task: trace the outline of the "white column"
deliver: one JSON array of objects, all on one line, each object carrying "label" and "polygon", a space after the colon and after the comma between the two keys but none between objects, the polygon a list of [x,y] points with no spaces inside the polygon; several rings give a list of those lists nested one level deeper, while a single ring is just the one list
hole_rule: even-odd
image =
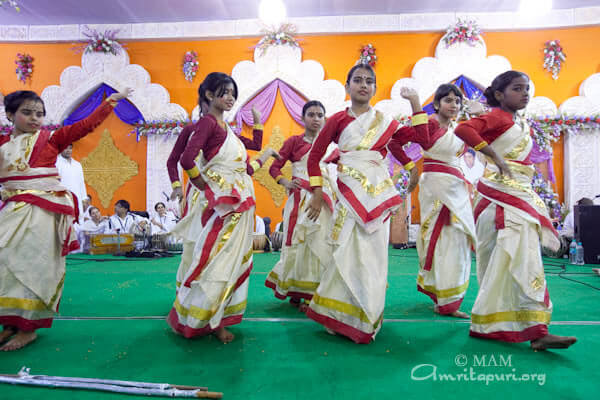
[{"label": "white column", "polygon": [[152,214],[155,204],[160,201],[166,204],[167,203],[165,194],[170,196],[172,191],[171,185],[166,165],[168,158],[177,138],[177,135],[172,135],[168,137],[165,135],[149,135],[147,142],[147,177],[146,186],[147,210]]},{"label": "white column", "polygon": [[565,139],[564,175],[565,183],[565,200],[568,206],[572,207],[580,198],[584,197],[593,198],[600,193],[600,129],[594,130],[585,130],[580,133],[567,133]]}]

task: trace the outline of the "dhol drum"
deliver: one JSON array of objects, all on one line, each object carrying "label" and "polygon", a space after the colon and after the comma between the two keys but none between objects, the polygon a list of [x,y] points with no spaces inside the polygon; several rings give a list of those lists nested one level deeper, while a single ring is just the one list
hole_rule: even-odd
[{"label": "dhol drum", "polygon": [[265,234],[261,234],[255,233],[253,235],[253,248],[254,252],[263,252],[266,246],[267,242],[267,238]]}]

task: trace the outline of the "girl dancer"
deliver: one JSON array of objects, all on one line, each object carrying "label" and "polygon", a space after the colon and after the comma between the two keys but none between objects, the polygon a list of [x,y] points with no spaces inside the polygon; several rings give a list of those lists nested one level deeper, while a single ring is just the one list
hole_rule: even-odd
[{"label": "girl dancer", "polygon": [[[172,309],[168,317],[168,322],[174,331],[188,338],[213,333],[224,343],[232,341],[235,337],[224,327],[240,323],[246,307],[249,274],[252,267],[252,233],[254,221],[254,196],[253,183],[250,176],[271,156],[278,156],[272,149],[267,149],[258,161],[248,162],[245,143],[251,144],[251,148],[260,149],[262,140],[262,127],[257,125],[261,116],[253,109],[255,126],[253,140],[237,137],[223,120],[223,113],[231,109],[237,97],[237,86],[231,77],[222,73],[214,72],[207,76],[201,86],[201,100],[208,105],[208,112],[198,123],[181,157],[181,163],[193,185],[204,192],[208,204],[202,213],[202,227],[195,243],[191,265],[183,277]],[[202,153],[199,168],[194,160]]]},{"label": "girl dancer", "polygon": [[[280,260],[267,277],[265,285],[273,289],[277,298],[284,299],[289,296],[291,305],[299,306],[301,311],[306,311],[306,304],[300,304],[302,298],[310,300],[319,284],[322,273],[329,262],[331,254],[331,248],[327,238],[333,207],[331,187],[327,178],[327,169],[323,162],[320,167],[324,177],[323,196],[327,205],[316,222],[308,219],[306,207],[312,196],[312,190],[308,181],[307,162],[309,152],[315,138],[325,122],[325,107],[318,101],[313,100],[306,103],[302,111],[302,117],[305,127],[304,134],[292,137],[286,140],[279,152],[281,158],[273,163],[269,172],[278,183],[286,188],[289,195],[283,214],[283,224],[284,240]],[[281,169],[288,160],[292,162],[293,173],[291,181],[283,177]]]},{"label": "girl dancer", "polygon": [[1,196],[4,203],[0,211],[0,322],[5,328],[0,336],[0,343],[5,343],[0,350],[9,351],[20,349],[36,339],[36,329],[50,328],[61,298],[65,274],[65,257],[69,252],[79,248],[73,224],[78,218],[75,196],[61,185],[55,164],[58,155],[73,142],[92,132],[112,111],[117,101],[126,97],[131,91],[127,90],[113,94],[87,118],[69,126],[62,127],[53,133],[40,129],[46,112],[42,99],[33,91],[19,91],[11,93],[3,99],[7,117],[14,125],[11,133],[0,137],[0,183],[2,187]]},{"label": "girl dancer", "polygon": [[434,106],[437,112],[429,119],[429,142],[420,143],[424,150],[424,165],[419,184],[420,219],[421,223],[417,243],[420,267],[417,282],[417,289],[431,298],[435,304],[434,309],[436,313],[463,318],[470,318],[467,314],[458,310],[468,287],[471,264],[471,244],[475,244],[475,228],[468,188],[460,168],[460,159],[465,147],[464,142],[454,134],[455,125],[453,121],[462,105],[463,95],[459,88],[451,84],[442,84],[436,91],[434,98]]},{"label": "girl dancer", "polygon": [[565,348],[575,343],[576,338],[550,335],[547,327],[551,317],[552,307],[547,288],[540,248],[540,241],[545,247],[553,248],[559,246],[558,235],[552,225],[545,204],[532,189],[531,182],[534,170],[530,157],[533,144],[529,126],[517,115],[517,111],[524,109],[529,101],[529,78],[523,72],[508,71],[497,76],[484,93],[488,104],[494,108],[490,113],[459,125],[455,131],[467,144],[486,155],[488,160],[485,173],[478,182],[474,213],[477,233],[477,272],[479,284],[479,292],[472,311],[471,336],[511,342],[531,341],[531,348],[538,350],[549,348]]},{"label": "girl dancer", "polygon": [[383,316],[387,278],[389,227],[389,216],[402,202],[389,175],[385,159],[388,150],[411,171],[411,182],[409,190],[413,190],[418,178],[418,173],[402,149],[402,143],[411,140],[428,141],[427,117],[422,111],[416,91],[406,88],[402,88],[402,96],[409,100],[415,114],[412,120],[413,127],[398,128],[398,122],[371,108],[369,102],[376,90],[375,73],[369,65],[359,64],[350,69],[345,88],[351,99],[352,106],[332,116],[318,136],[308,157],[309,182],[313,190],[313,197],[309,205],[309,217],[316,219],[321,211],[323,200],[323,179],[319,163],[331,142],[338,142],[340,157],[338,164],[337,201],[333,217],[334,225],[330,236],[334,243],[331,265],[324,272],[320,285],[309,306],[308,316],[326,327],[329,331],[343,334],[357,343],[369,343],[380,328]]}]

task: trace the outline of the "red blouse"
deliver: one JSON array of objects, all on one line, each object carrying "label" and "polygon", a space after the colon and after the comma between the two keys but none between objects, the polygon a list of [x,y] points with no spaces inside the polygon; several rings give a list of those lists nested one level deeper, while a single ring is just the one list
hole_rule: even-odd
[{"label": "red blouse", "polygon": [[[104,101],[93,113],[86,118],[71,125],[60,127],[52,134],[47,131],[42,131],[32,151],[29,164],[31,168],[40,167],[50,168],[55,167],[57,157],[66,147],[90,133],[98,126],[109,116],[113,109],[113,105],[109,101]],[[10,140],[10,135],[0,136],[0,146]]]},{"label": "red blouse", "polygon": [[499,108],[495,108],[489,113],[469,120],[463,123],[459,124],[455,130],[455,134],[475,150],[479,150],[492,142],[514,125],[513,115]]},{"label": "red blouse", "polygon": [[[338,143],[341,134],[348,124],[352,122],[355,118],[349,115],[346,109],[335,114],[329,118],[314,143],[308,158],[308,172],[310,177],[321,177],[321,172],[319,162],[325,153],[330,143],[334,142]],[[405,144],[409,142],[427,142],[429,137],[427,123],[419,123],[414,126],[407,126],[399,127],[393,134],[388,143],[381,143],[372,150],[379,151],[385,158],[388,150],[409,170],[413,165],[411,159],[407,156],[402,147]],[[425,113],[423,112],[417,112],[413,116]]]},{"label": "red blouse", "polygon": [[174,187],[180,186],[179,176],[177,166],[184,151],[191,135],[196,129],[197,123],[193,124],[186,125],[180,133],[172,150],[167,161],[167,168],[170,180]]},{"label": "red blouse", "polygon": [[273,162],[269,170],[270,175],[276,180],[282,175],[281,169],[288,160],[293,163],[301,160],[304,155],[310,151],[312,145],[313,144],[304,140],[304,134],[293,136],[287,139],[279,151],[280,159]]},{"label": "red blouse", "polygon": [[[207,161],[211,160],[218,152],[227,137],[227,132],[218,123],[216,119],[213,115],[209,114],[200,119],[194,126],[194,133],[187,142],[187,145],[180,158],[180,162],[183,168],[190,174],[190,171],[195,170],[196,165],[194,160],[202,149],[204,157]],[[261,149],[262,143],[262,127],[256,127],[253,131],[253,139],[246,138],[240,135],[239,138],[247,149],[257,151]],[[247,159],[247,172],[250,176],[254,173],[254,169]],[[198,174],[194,176],[189,175],[193,180]]]}]

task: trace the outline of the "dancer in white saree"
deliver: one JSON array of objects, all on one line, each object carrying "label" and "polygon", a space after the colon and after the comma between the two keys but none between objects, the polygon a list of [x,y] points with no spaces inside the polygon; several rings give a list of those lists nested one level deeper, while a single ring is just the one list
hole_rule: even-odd
[{"label": "dancer in white saree", "polygon": [[455,123],[453,121],[461,107],[463,96],[459,88],[451,84],[445,84],[438,87],[434,96],[434,106],[437,112],[429,119],[429,142],[420,143],[424,150],[424,165],[419,184],[420,219],[421,223],[417,241],[420,268],[417,280],[417,289],[431,298],[435,302],[434,311],[439,314],[465,318],[470,318],[467,314],[458,310],[468,287],[471,267],[471,245],[475,245],[475,228],[470,198],[467,183],[460,169],[460,157],[464,151],[464,142],[454,134]]},{"label": "dancer in white saree", "polygon": [[459,125],[455,131],[467,144],[486,155],[488,161],[484,175],[478,182],[474,213],[477,233],[477,274],[480,288],[472,311],[471,336],[511,342],[531,341],[531,347],[536,350],[543,350],[547,348],[565,348],[575,343],[576,338],[551,335],[548,331],[552,308],[545,278],[540,243],[549,249],[559,246],[558,235],[553,227],[544,203],[532,189],[531,182],[534,170],[530,157],[533,144],[530,129],[526,122],[518,116],[517,111],[525,108],[529,100],[529,79],[523,72],[508,71],[499,75],[484,92],[488,105],[495,107],[492,112]]},{"label": "dancer in white saree", "polygon": [[[207,204],[201,215],[202,225],[194,246],[190,265],[181,279],[181,285],[178,289],[175,301],[167,320],[174,331],[188,338],[213,333],[223,342],[231,342],[235,336],[224,327],[240,323],[246,307],[249,274],[252,268],[252,235],[255,203],[253,183],[250,176],[272,155],[278,156],[272,149],[267,149],[258,161],[249,162],[244,141],[240,140],[223,120],[223,112],[231,109],[237,97],[237,86],[231,77],[222,73],[210,73],[200,87],[201,100],[208,105],[208,113],[196,125],[195,132],[188,142],[180,162],[190,178],[192,184],[204,192]],[[255,126],[253,140],[244,139],[260,147],[262,140],[262,127],[255,125],[261,120],[258,112],[253,110]],[[200,169],[195,161],[200,154],[201,150]],[[186,228],[177,226],[173,232],[177,234],[178,230]]]},{"label": "dancer in white saree", "polygon": [[329,119],[313,145],[308,160],[309,181],[314,193],[309,206],[309,218],[317,218],[323,205],[323,180],[319,163],[331,142],[338,142],[340,157],[338,164],[337,199],[333,217],[334,223],[330,237],[334,245],[331,265],[326,269],[316,293],[310,303],[307,316],[322,324],[331,332],[336,332],[348,337],[357,343],[369,343],[381,327],[387,282],[388,262],[389,216],[403,202],[390,178],[385,159],[388,150],[411,171],[410,190],[414,189],[418,178],[418,173],[402,149],[402,143],[412,140],[427,141],[427,116],[422,112],[418,97],[414,90],[403,88],[401,92],[403,97],[409,100],[415,113],[412,119],[412,127],[399,128],[399,123],[370,107],[369,102],[375,91],[375,73],[369,65],[359,64],[351,69],[347,78],[346,89],[351,99],[352,105],[344,111],[335,114]]},{"label": "dancer in white saree", "polygon": [[0,323],[5,327],[0,336],[0,343],[4,343],[0,350],[9,351],[20,349],[36,339],[36,329],[51,327],[54,315],[58,310],[63,288],[65,273],[65,257],[69,252],[79,248],[73,224],[78,218],[77,198],[60,184],[56,161],[58,154],[73,142],[90,133],[110,115],[116,102],[130,94],[127,89],[124,93],[116,93],[107,98],[90,116],[72,125],[63,127],[52,133],[41,128],[45,112],[44,103],[38,95],[30,91],[18,91],[7,95],[4,101],[7,116],[14,126],[11,133],[0,137],[0,177],[2,205],[0,212]]},{"label": "dancer in white saree", "polygon": [[[313,100],[306,103],[303,108],[302,117],[305,127],[304,135],[293,136],[286,140],[279,152],[281,158],[272,163],[270,173],[277,182],[286,188],[289,196],[284,209],[283,222],[284,241],[281,251],[281,258],[267,277],[265,285],[273,290],[276,298],[283,299],[289,296],[291,304],[300,308],[300,311],[306,311],[306,304],[301,304],[301,299],[310,300],[319,284],[322,273],[329,264],[332,250],[328,238],[333,208],[333,196],[325,163],[322,162],[321,169],[324,179],[323,194],[326,204],[317,221],[309,219],[306,207],[312,197],[312,190],[308,181],[307,160],[313,141],[325,122],[325,107],[318,101]],[[289,159],[292,164],[293,172],[291,181],[282,176],[281,169]],[[333,143],[330,147],[330,152],[337,152]]]}]

